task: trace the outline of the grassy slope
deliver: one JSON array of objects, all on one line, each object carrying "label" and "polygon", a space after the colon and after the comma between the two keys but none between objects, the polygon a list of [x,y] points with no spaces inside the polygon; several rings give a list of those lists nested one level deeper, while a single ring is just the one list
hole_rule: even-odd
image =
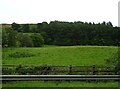
[{"label": "grassy slope", "polygon": [[[52,47],[35,48],[7,48],[3,49],[3,64],[13,64],[17,65],[19,64],[28,65],[26,64],[31,65],[45,65],[43,64],[52,65],[95,65],[93,64],[98,65],[106,65],[105,63],[105,59],[110,57],[117,51],[117,47],[108,46],[102,47],[104,46],[63,46],[59,47],[55,46],[56,47],[52,46],[54,47],[50,46]],[[15,53],[16,52],[25,52],[34,54],[36,56],[31,57],[17,58],[11,58],[10,59],[9,54]]]}]

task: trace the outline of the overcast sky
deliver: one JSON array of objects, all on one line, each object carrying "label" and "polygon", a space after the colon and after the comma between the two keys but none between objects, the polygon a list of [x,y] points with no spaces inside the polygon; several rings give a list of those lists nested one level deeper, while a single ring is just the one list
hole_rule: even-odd
[{"label": "overcast sky", "polygon": [[114,26],[118,26],[118,1],[120,0],[0,0],[0,23],[10,23],[14,22],[19,23],[37,23],[45,21],[49,22],[52,21],[56,20],[63,21],[67,21],[72,22],[77,21],[90,22],[94,22],[96,23],[106,21],[106,22],[110,21],[112,22]]}]

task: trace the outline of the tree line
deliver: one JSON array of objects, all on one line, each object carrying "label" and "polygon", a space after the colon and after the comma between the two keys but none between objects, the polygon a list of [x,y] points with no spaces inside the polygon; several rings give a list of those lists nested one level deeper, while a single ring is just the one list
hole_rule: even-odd
[{"label": "tree line", "polygon": [[3,27],[3,47],[5,46],[9,46],[9,47],[13,46],[28,47],[39,47],[45,45],[43,44],[50,45],[69,46],[78,45],[93,45],[104,46],[108,46],[112,45],[115,46],[119,45],[120,39],[120,28],[118,27],[113,27],[112,23],[111,22],[93,23],[90,22],[90,23],[78,21],[76,22],[55,21],[53,21],[49,22],[51,23],[44,22],[35,24],[18,24],[14,22],[15,23],[10,24],[10,27],[6,28],[4,24]]},{"label": "tree line", "polygon": [[37,33],[27,34],[29,33],[22,33],[15,31],[12,29],[9,28],[2,31],[2,47],[39,47],[43,46],[44,42],[44,40],[41,34]]}]

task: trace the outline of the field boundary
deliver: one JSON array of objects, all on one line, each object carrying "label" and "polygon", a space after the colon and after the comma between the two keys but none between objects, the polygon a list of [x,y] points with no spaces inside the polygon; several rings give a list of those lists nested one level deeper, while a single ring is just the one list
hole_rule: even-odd
[{"label": "field boundary", "polygon": [[118,75],[2,75],[1,78],[2,76],[2,81],[18,81],[19,80],[20,81],[27,80],[31,81],[29,80],[120,80],[120,76]]},{"label": "field boundary", "polygon": [[3,65],[3,75],[116,75],[120,74],[120,66],[98,66],[94,65],[90,66],[71,66],[73,65],[67,66],[50,66],[46,65],[40,66],[33,66],[17,65],[18,66],[14,65]]},{"label": "field boundary", "polygon": [[2,81],[18,81],[19,80],[20,81],[27,80],[31,81],[29,80],[120,80],[120,76],[118,75],[2,75],[1,78],[2,76]]}]

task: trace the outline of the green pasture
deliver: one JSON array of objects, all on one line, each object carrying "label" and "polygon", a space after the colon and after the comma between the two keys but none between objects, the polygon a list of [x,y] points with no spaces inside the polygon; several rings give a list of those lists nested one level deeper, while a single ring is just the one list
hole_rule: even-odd
[{"label": "green pasture", "polygon": [[44,46],[46,47],[36,48],[3,48],[3,56],[2,54],[3,61],[2,59],[3,64],[7,64],[20,65],[18,64],[27,65],[65,65],[63,66],[74,65],[72,66],[77,65],[106,65],[106,61],[105,60],[111,57],[117,52],[118,48],[114,46]]},{"label": "green pasture", "polygon": [[[43,46],[45,47],[37,48],[3,48],[3,56],[2,54],[3,61],[2,59],[3,64],[7,64],[20,65],[18,64],[27,65],[66,65],[64,66],[71,65],[107,65],[105,60],[111,57],[117,52],[118,48],[114,46]],[[91,81],[89,82],[85,81],[14,81],[10,82],[3,82],[2,86],[5,87],[118,87],[118,82],[116,81]]]}]

